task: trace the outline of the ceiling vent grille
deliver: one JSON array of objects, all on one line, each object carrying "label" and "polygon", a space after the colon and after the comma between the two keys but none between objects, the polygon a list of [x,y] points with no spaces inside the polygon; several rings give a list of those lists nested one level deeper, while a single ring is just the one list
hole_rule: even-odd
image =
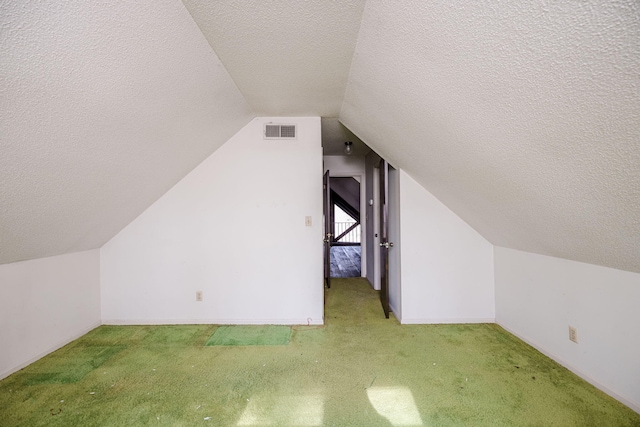
[{"label": "ceiling vent grille", "polygon": [[297,130],[295,125],[273,124],[266,124],[264,128],[264,139],[296,139]]}]

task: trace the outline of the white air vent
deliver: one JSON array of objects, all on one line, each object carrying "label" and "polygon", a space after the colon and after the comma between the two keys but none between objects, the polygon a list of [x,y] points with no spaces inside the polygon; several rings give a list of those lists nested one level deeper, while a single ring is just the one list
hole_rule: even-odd
[{"label": "white air vent", "polygon": [[266,124],[264,128],[264,139],[296,139],[296,125],[272,124]]}]

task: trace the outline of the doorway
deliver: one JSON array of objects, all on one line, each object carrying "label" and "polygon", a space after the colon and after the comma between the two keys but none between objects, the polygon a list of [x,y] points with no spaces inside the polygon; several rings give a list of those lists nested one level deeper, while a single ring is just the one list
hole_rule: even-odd
[{"label": "doorway", "polygon": [[330,255],[330,276],[336,278],[361,277],[361,254],[361,219],[360,215],[361,207],[360,194],[361,190],[359,181],[353,177],[332,177],[330,183],[330,228],[332,232]]},{"label": "doorway", "polygon": [[371,255],[368,262],[365,276],[374,289],[379,291],[382,306],[386,317],[392,312],[399,318],[401,303],[400,283],[399,206],[399,187],[396,170],[384,159],[372,150],[365,158],[366,179],[367,185],[365,193],[366,202],[365,215],[368,219],[366,230],[367,240],[367,253]]},{"label": "doorway", "polygon": [[[362,141],[335,119],[323,119],[322,124],[323,158],[325,177],[324,215],[325,283],[328,293],[331,288],[331,278],[360,277],[379,293],[382,305],[381,313],[387,317],[390,313],[400,313],[400,285],[399,204],[399,186],[396,179],[397,171]],[[353,191],[360,198],[344,204],[330,191],[333,187],[332,182],[342,180],[352,184],[355,178],[360,188]],[[344,238],[356,229],[359,239]],[[387,221],[388,232],[382,233],[384,217]],[[389,171],[385,178],[381,178],[381,170]],[[382,187],[389,191],[383,197],[380,192]],[[351,147],[348,153],[345,147]],[[386,281],[384,288],[380,285]]]}]

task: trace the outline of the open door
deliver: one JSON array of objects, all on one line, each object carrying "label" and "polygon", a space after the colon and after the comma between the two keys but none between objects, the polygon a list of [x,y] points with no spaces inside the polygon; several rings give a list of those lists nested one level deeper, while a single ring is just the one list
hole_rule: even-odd
[{"label": "open door", "polygon": [[323,180],[323,189],[324,193],[323,198],[324,226],[324,230],[325,234],[324,239],[324,277],[327,288],[330,288],[331,252],[331,236],[332,238],[331,227],[332,223],[331,218],[330,188],[330,182],[329,171],[327,170],[324,175]]},{"label": "open door", "polygon": [[380,229],[379,233],[380,237],[380,299],[386,318],[389,318],[389,249],[393,247],[393,243],[389,242],[388,217],[389,184],[388,171],[389,166],[387,160],[381,160],[379,170],[380,207]]}]

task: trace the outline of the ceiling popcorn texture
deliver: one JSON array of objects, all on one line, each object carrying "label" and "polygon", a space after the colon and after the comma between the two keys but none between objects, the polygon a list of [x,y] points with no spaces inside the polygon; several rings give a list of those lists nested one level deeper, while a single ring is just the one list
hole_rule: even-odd
[{"label": "ceiling popcorn texture", "polygon": [[402,168],[495,245],[633,271],[640,273],[640,4],[635,0],[546,2],[406,2],[403,8],[395,3],[371,0],[366,6],[340,118],[343,123],[391,163]]},{"label": "ceiling popcorn texture", "polygon": [[353,1],[232,1],[176,0],[72,3],[7,0],[0,10],[0,264],[100,247],[255,116],[322,116],[325,137],[336,143],[355,135],[395,165],[403,169],[495,245],[640,272],[640,4],[635,0],[545,2]]},{"label": "ceiling popcorn texture", "polygon": [[288,0],[269,1],[261,0],[226,1],[184,0],[185,5],[256,114],[260,116],[314,116],[337,117],[340,110],[365,2],[364,0],[318,0],[310,1]]},{"label": "ceiling popcorn texture", "polygon": [[243,97],[180,1],[170,0],[144,0],[132,2],[78,2],[17,0],[1,2],[0,79],[0,264],[100,247],[254,117]]}]

